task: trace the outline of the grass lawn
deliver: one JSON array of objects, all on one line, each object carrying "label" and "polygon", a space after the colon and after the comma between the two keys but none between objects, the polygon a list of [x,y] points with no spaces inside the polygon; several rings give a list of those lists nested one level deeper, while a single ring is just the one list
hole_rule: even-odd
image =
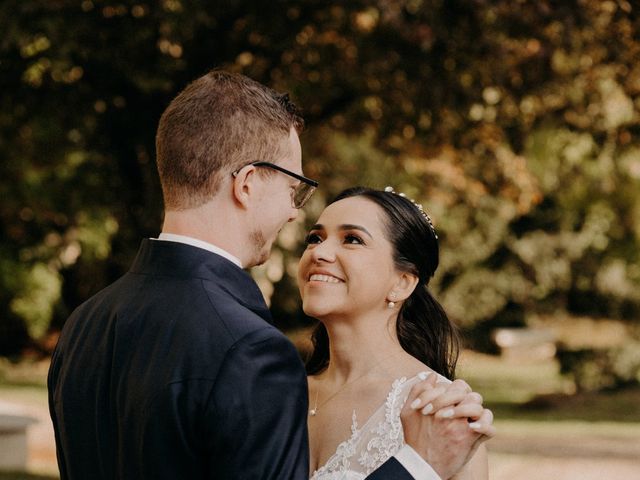
[{"label": "grass lawn", "polygon": [[[48,411],[46,380],[48,361],[25,361],[18,363],[12,363],[5,359],[0,359],[0,402],[6,402],[28,408],[28,417],[35,412],[40,412],[40,422],[29,428],[30,441],[30,449],[34,448],[41,453],[43,443],[50,451],[49,459],[43,464],[41,454],[35,459],[35,463],[28,464],[32,471],[26,472],[12,472],[0,471],[0,480],[52,480],[60,478],[52,472],[58,471],[55,462],[55,450],[53,446],[53,434],[46,430],[42,434],[42,417],[47,417]],[[37,441],[38,445],[34,446],[31,442],[35,437],[40,436]]]},{"label": "grass lawn", "polygon": [[46,389],[46,380],[49,364],[48,360],[31,361],[27,360],[15,363],[10,361],[5,358],[0,357],[0,386],[23,387],[43,388]]},{"label": "grass lawn", "polygon": [[530,360],[506,360],[502,358],[470,352],[464,352],[459,363],[457,375],[465,380],[477,391],[483,395],[486,405],[494,411],[496,422],[509,421],[525,421],[531,426],[531,422],[542,422],[550,428],[554,422],[593,423],[635,423],[640,427],[640,387],[610,392],[572,394],[573,386],[570,381],[561,377],[557,363],[553,360],[534,361]]}]

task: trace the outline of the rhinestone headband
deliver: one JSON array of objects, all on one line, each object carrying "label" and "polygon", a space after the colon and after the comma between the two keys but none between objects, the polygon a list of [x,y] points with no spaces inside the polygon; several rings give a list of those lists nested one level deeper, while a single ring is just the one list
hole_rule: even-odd
[{"label": "rhinestone headband", "polygon": [[388,186],[384,188],[385,193],[386,192],[395,194],[408,200],[418,209],[421,214],[425,219],[429,225],[437,241],[438,236],[433,225],[432,221],[430,217],[423,208],[422,204],[418,204],[415,200],[409,198],[403,193],[396,193],[392,186]]}]

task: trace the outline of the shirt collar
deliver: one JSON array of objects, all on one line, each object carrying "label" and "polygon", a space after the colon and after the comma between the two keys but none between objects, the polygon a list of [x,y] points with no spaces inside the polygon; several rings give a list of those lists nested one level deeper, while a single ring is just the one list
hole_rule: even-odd
[{"label": "shirt collar", "polygon": [[205,241],[187,236],[163,232],[158,236],[157,240],[164,241],[169,241],[186,244],[212,252],[221,256],[232,262],[241,268],[243,268],[240,259],[223,249]]}]

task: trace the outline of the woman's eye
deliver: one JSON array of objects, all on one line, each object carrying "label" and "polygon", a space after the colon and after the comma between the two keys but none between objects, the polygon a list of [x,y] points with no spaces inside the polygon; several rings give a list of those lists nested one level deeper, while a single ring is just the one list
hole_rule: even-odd
[{"label": "woman's eye", "polygon": [[347,234],[345,237],[345,243],[350,244],[364,244],[363,240],[358,236],[353,234]]},{"label": "woman's eye", "polygon": [[316,233],[310,233],[306,236],[305,240],[305,244],[316,244],[321,242],[322,240],[320,236]]}]

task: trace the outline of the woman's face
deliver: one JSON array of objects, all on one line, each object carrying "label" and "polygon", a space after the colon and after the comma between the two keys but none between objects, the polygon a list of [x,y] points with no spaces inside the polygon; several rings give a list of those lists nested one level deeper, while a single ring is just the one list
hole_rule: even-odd
[{"label": "woman's face", "polygon": [[298,272],[298,282],[303,302],[303,308],[306,314],[320,319],[328,315],[355,316],[386,309],[386,301],[399,275],[394,267],[392,246],[385,236],[384,212],[378,205],[362,196],[343,199],[328,206],[308,234],[307,247],[300,261]]}]

